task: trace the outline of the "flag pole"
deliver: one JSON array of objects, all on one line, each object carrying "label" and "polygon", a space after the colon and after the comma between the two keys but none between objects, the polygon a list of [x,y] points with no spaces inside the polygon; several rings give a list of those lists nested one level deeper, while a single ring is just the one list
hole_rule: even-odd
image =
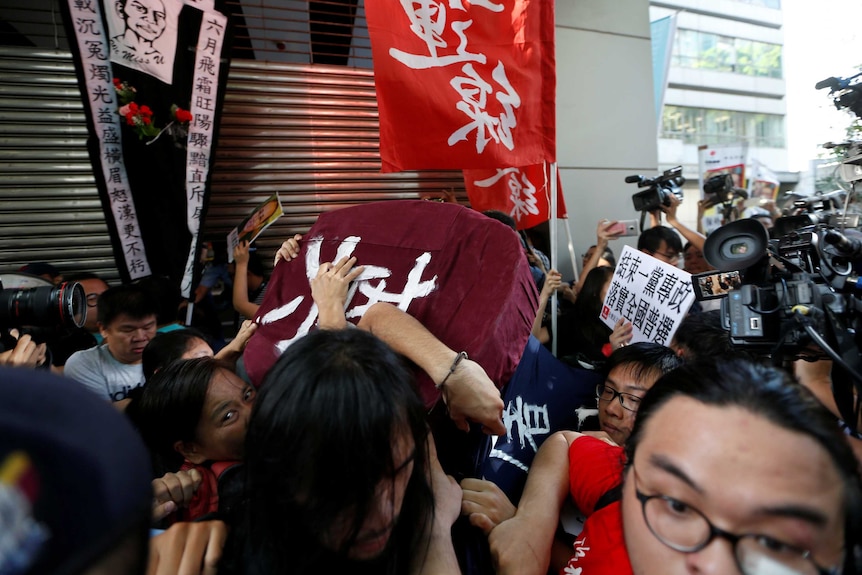
[{"label": "flag pole", "polygon": [[[552,269],[558,269],[557,262],[557,196],[558,192],[557,185],[557,162],[551,162],[550,167],[551,200],[550,205],[550,257]],[[557,356],[557,309],[558,305],[557,292],[553,291],[551,299],[551,309],[552,355]]]},{"label": "flag pole", "polygon": [[571,261],[574,276],[574,280],[576,285],[579,283],[579,273],[573,243],[569,220],[565,217],[563,220],[567,238],[567,246]]}]

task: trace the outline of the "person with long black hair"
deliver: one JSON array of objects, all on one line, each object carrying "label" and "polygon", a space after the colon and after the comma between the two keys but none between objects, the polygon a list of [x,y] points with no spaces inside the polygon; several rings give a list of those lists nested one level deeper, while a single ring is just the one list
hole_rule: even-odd
[{"label": "person with long black hair", "polygon": [[242,504],[232,507],[240,511],[228,521],[232,528],[221,573],[250,575],[344,573],[394,574],[430,572],[459,573],[449,530],[460,512],[461,488],[439,466],[425,420],[425,407],[412,385],[412,377],[397,355],[383,341],[361,329],[315,331],[291,346],[267,374],[250,417],[245,445],[246,481]]}]

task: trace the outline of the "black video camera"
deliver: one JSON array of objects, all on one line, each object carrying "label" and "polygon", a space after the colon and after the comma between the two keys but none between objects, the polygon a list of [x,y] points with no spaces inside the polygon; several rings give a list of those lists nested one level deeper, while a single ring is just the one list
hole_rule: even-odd
[{"label": "black video camera", "polygon": [[817,83],[814,88],[820,91],[820,89],[829,88],[835,107],[840,110],[845,108],[854,113],[857,117],[862,118],[862,72],[855,75],[845,78],[830,77]]},{"label": "black video camera", "polygon": [[725,204],[737,199],[747,199],[748,195],[746,190],[734,186],[733,176],[730,174],[719,174],[709,177],[704,184],[703,189],[707,208],[720,204]]},{"label": "black video camera", "polygon": [[625,178],[625,183],[636,183],[639,188],[647,188],[632,195],[633,206],[636,211],[645,212],[657,210],[663,205],[670,206],[670,195],[675,195],[681,202],[683,198],[682,185],[686,182],[682,175],[682,166],[677,166],[666,171],[654,178],[647,178],[641,175],[632,175]]},{"label": "black video camera", "polygon": [[[711,265],[722,272],[740,271],[741,284],[728,291],[721,308],[722,322],[729,332],[733,344],[752,352],[772,354],[773,358],[811,356],[811,343],[821,347],[834,345],[855,331],[847,329],[857,321],[856,294],[862,293],[862,280],[853,274],[854,265],[862,258],[862,236],[846,235],[826,224],[819,223],[792,230],[780,238],[769,240],[765,228],[756,220],[742,219],[721,227],[708,237],[704,246],[704,256]],[[858,343],[849,340],[850,346],[858,363]]]}]

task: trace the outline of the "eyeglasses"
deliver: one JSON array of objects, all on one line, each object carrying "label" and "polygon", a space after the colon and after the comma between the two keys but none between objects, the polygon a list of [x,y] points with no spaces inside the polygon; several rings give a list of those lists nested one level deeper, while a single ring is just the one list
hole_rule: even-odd
[{"label": "eyeglasses", "polygon": [[87,307],[96,307],[98,302],[99,294],[93,293],[89,294],[87,294],[86,297]]},{"label": "eyeglasses", "polygon": [[677,252],[663,253],[665,252],[653,252],[652,256],[662,259],[666,260],[667,262],[671,262],[678,261],[681,254]]},{"label": "eyeglasses", "polygon": [[637,474],[633,467],[636,496],[641,503],[645,523],[654,536],[665,545],[681,553],[692,553],[702,550],[717,537],[725,539],[731,543],[738,567],[744,575],[838,575],[839,567],[823,568],[814,563],[810,552],[763,534],[734,534],[715,527],[702,512],[679,500],[661,494],[646,495],[637,488]]},{"label": "eyeglasses", "polygon": [[625,409],[632,412],[637,412],[641,399],[642,398],[632,394],[620,392],[605,384],[598,384],[596,388],[596,395],[599,400],[610,401],[619,398],[620,405]]}]

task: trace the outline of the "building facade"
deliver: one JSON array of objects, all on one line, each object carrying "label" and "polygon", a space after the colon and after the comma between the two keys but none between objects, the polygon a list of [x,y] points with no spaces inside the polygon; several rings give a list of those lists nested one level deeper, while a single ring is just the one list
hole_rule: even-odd
[{"label": "building facade", "polygon": [[749,161],[757,160],[775,172],[784,185],[795,182],[799,175],[789,172],[785,125],[786,107],[786,88],[783,70],[783,41],[781,0],[664,0],[650,3],[650,19],[654,20],[676,14],[676,29],[658,138],[658,161],[660,170],[682,164],[688,190],[698,186],[698,145],[747,143]]}]

